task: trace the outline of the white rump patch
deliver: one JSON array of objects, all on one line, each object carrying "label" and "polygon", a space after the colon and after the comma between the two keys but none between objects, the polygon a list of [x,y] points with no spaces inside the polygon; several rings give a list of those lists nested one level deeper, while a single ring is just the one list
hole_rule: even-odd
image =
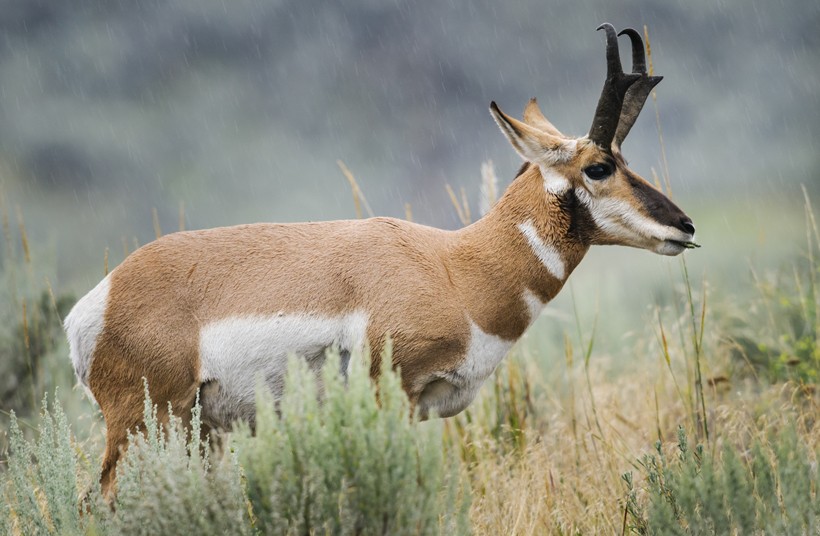
[{"label": "white rump patch", "polygon": [[518,227],[527,240],[533,252],[550,274],[559,280],[563,281],[565,277],[565,264],[558,250],[553,246],[546,244],[538,234],[538,233],[531,219],[526,222],[518,225]]},{"label": "white rump patch", "polygon": [[568,179],[551,168],[540,166],[540,170],[544,181],[545,190],[549,193],[560,196],[567,192],[570,188],[570,184]]},{"label": "white rump patch", "polygon": [[110,286],[110,276],[107,276],[76,303],[64,321],[64,328],[66,332],[69,345],[69,351],[75,373],[78,379],[85,389],[90,398],[95,400],[88,386],[88,379],[98,338],[104,326],[104,317]]},{"label": "white rump patch", "polygon": [[202,326],[200,333],[200,383],[215,381],[219,390],[207,390],[207,397],[203,394],[203,420],[211,425],[226,428],[236,419],[253,420],[255,413],[255,389],[258,381],[262,381],[270,387],[277,399],[281,395],[289,355],[303,356],[317,372],[324,362],[326,349],[336,347],[343,353],[360,349],[365,341],[368,316],[362,312],[353,312],[339,317],[331,317],[313,314],[279,314],[271,316],[230,317]]}]

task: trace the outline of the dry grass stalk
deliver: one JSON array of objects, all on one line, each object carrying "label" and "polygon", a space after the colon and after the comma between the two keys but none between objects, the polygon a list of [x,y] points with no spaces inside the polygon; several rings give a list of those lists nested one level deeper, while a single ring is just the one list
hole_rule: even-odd
[{"label": "dry grass stalk", "polygon": [[374,217],[374,214],[364,195],[351,172],[342,160],[337,160],[337,164],[348,181],[350,185],[353,196],[356,215],[358,219],[362,219],[362,205],[367,212],[369,217]]},{"label": "dry grass stalk", "polygon": [[445,187],[449,197],[455,209],[460,222],[465,226],[469,225],[471,222],[469,208],[465,197],[463,187],[462,190],[462,197],[460,201],[452,187],[447,183]]},{"label": "dry grass stalk", "polygon": [[18,224],[24,256],[25,264],[31,264],[31,258],[29,244],[22,211],[19,205],[16,208]]},{"label": "dry grass stalk", "polygon": [[0,189],[0,215],[2,218],[2,225],[3,233],[6,244],[8,258],[13,260],[14,256],[13,240],[12,240],[9,217],[8,210],[6,203],[5,196]]},{"label": "dry grass stalk", "polygon": [[481,193],[480,212],[482,216],[488,213],[495,204],[499,198],[498,181],[492,160],[487,160],[481,164],[481,175],[482,179],[480,189]]},{"label": "dry grass stalk", "polygon": [[650,168],[653,179],[654,184],[657,189],[663,191],[663,186],[661,182],[660,178],[654,166]]},{"label": "dry grass stalk", "polygon": [[[671,188],[669,167],[664,143],[660,117],[657,102],[657,92],[653,88],[652,93],[653,105],[655,113],[656,123],[660,144],[663,169],[663,173],[666,189],[666,195],[672,199],[672,192]],[[651,48],[647,25],[644,25],[644,40],[646,44],[646,50],[649,74],[651,77],[654,73],[654,66],[652,57]]]},{"label": "dry grass stalk", "polygon": [[153,226],[155,234],[155,239],[159,239],[162,235],[162,231],[160,225],[158,214],[156,207],[152,207],[152,216]]},{"label": "dry grass stalk", "polygon": [[472,218],[468,200],[467,197],[465,188],[463,186],[460,188],[461,196],[461,201],[466,219],[470,223],[472,222]]},{"label": "dry grass stalk", "polygon": [[44,282],[46,286],[46,289],[50,299],[50,303],[52,307],[54,313],[60,320],[62,325],[63,319],[60,314],[58,307],[56,298],[50,281],[48,277],[44,277]]},{"label": "dry grass stalk", "polygon": [[25,349],[28,351],[30,350],[30,339],[29,334],[28,323],[27,304],[25,298],[22,301],[22,329]]},{"label": "dry grass stalk", "polygon": [[[473,413],[469,422],[459,416],[460,426],[448,427],[448,432],[462,435],[460,440],[469,442],[473,460],[469,473],[473,494],[471,517],[475,534],[609,534],[622,532],[626,494],[621,475],[633,471],[639,501],[646,501],[645,486],[639,461],[659,436],[669,438],[662,446],[672,459],[676,454],[677,425],[689,421],[690,410],[679,395],[672,376],[661,369],[637,364],[613,377],[605,370],[610,366],[599,362],[600,367],[592,369],[592,392],[573,391],[565,387],[565,392],[541,397],[535,403],[535,422],[526,432],[528,438],[524,451],[499,455],[497,442],[487,435],[486,415]],[[744,453],[755,439],[766,443],[793,424],[797,428],[802,442],[815,453],[820,445],[820,427],[813,425],[818,407],[818,393],[808,394],[796,384],[762,387],[756,383],[744,383],[708,393],[712,434],[711,449],[729,443]],[[603,429],[600,433],[591,418],[591,398],[597,399]],[[584,371],[578,366],[568,371],[570,384],[580,379]],[[483,408],[483,399],[492,394],[485,388],[475,404]],[[577,406],[582,414],[577,421],[570,408]],[[554,381],[548,380],[549,385],[541,385],[555,392]]]}]

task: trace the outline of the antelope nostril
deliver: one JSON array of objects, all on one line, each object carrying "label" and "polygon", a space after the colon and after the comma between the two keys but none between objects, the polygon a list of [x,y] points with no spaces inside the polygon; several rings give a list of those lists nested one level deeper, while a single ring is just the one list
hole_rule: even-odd
[{"label": "antelope nostril", "polygon": [[691,235],[695,235],[695,228],[693,223],[691,219],[685,216],[680,222],[680,228],[686,232]]}]

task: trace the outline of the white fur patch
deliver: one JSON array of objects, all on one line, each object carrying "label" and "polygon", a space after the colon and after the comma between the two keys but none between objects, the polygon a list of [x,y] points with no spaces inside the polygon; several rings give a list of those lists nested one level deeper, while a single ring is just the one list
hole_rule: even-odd
[{"label": "white fur patch", "polygon": [[538,296],[528,288],[525,288],[522,297],[527,306],[529,314],[529,325],[531,326],[539,316],[546,304],[540,300]]},{"label": "white fur patch", "polygon": [[481,384],[493,373],[498,365],[512,347],[515,341],[505,339],[484,332],[478,325],[470,321],[471,335],[464,363],[458,368],[457,373],[463,378]]},{"label": "white fur patch", "polygon": [[549,193],[560,196],[567,192],[569,190],[570,186],[569,180],[564,176],[560,174],[553,169],[548,167],[540,166],[540,170],[544,181],[545,190]]},{"label": "white fur patch", "polygon": [[230,317],[202,326],[200,333],[200,382],[217,381],[218,390],[203,397],[203,419],[211,425],[226,427],[235,419],[252,420],[255,413],[255,387],[260,380],[265,382],[277,398],[281,394],[289,355],[303,356],[318,371],[324,361],[326,348],[335,347],[348,352],[359,349],[365,341],[368,317],[364,312],[354,312],[342,316],[332,317],[310,314],[279,314],[271,316]]},{"label": "white fur patch", "polygon": [[577,147],[577,140],[564,140],[558,148],[552,149],[542,148],[542,151],[532,160],[541,166],[542,170],[547,169],[553,165],[567,162],[574,157]]},{"label": "white fur patch", "polygon": [[565,264],[558,250],[553,246],[546,244],[539,235],[532,221],[529,220],[517,226],[527,240],[533,252],[550,274],[559,280],[563,281],[565,277]]},{"label": "white fur patch", "polygon": [[110,285],[110,276],[107,276],[76,303],[64,321],[64,328],[66,332],[69,345],[69,352],[76,375],[91,399],[95,400],[88,387],[88,379],[98,338],[104,326],[104,318]]},{"label": "white fur patch", "polygon": [[661,224],[643,214],[630,204],[624,201],[610,198],[598,199],[592,197],[584,188],[576,188],[575,193],[580,202],[587,207],[597,226],[609,236],[620,239],[630,245],[651,249],[662,247],[665,240],[687,240],[692,237],[678,229]]},{"label": "white fur patch", "polygon": [[563,151],[562,157],[562,161],[567,161],[574,157],[577,150],[577,140],[571,139],[573,140],[566,140],[563,145],[562,151]]},{"label": "white fur patch", "polygon": [[463,363],[453,372],[440,373],[438,380],[432,381],[424,391],[419,399],[419,411],[424,417],[433,412],[440,417],[447,417],[459,413],[471,403],[484,381],[490,376],[512,347],[515,341],[505,339],[486,333],[471,320],[470,325],[470,339]]}]

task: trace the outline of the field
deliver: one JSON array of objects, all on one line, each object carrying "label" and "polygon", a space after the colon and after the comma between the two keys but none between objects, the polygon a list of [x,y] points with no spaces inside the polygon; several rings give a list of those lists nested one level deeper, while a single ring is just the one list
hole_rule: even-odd
[{"label": "field", "polygon": [[[383,374],[378,402],[364,365],[356,368],[347,387],[333,374],[327,374],[325,404],[319,404],[309,375],[295,365],[279,418],[261,393],[262,412],[255,437],[242,428],[211,448],[201,442],[198,432],[158,426],[146,401],[147,434],[136,436],[121,470],[115,511],[103,502],[96,485],[104,426],[98,411],[75,386],[60,322],[75,299],[54,293],[20,216],[15,225],[7,209],[3,211],[7,304],[2,347],[2,464],[0,478],[4,500],[0,529],[5,534],[175,534],[179,533],[364,534],[474,533],[479,534],[815,534],[820,528],[817,457],[820,452],[820,431],[815,423],[818,409],[820,240],[810,198],[805,194],[802,214],[795,218],[801,237],[787,254],[742,261],[714,254],[708,264],[717,272],[718,289],[705,277],[693,277],[692,258],[711,254],[703,249],[662,263],[662,276],[625,275],[618,263],[639,252],[606,252],[610,269],[629,281],[629,288],[607,278],[605,292],[587,289],[583,269],[517,345],[468,410],[454,418],[417,423],[407,419],[407,404],[392,372]],[[654,303],[641,303],[630,287],[648,283]],[[583,266],[594,272],[603,263],[593,255]],[[738,277],[720,275],[740,269]]]}]

